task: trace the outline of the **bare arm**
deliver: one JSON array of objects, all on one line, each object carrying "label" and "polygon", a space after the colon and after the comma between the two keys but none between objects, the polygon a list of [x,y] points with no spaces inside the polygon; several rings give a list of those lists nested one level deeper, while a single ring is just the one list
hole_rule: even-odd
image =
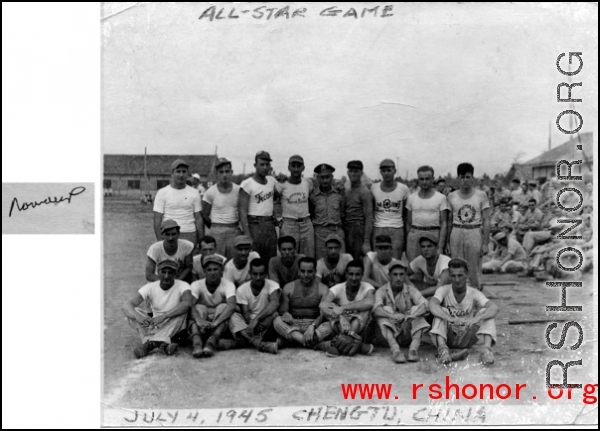
[{"label": "bare arm", "polygon": [[438,251],[440,254],[444,254],[446,244],[446,240],[448,231],[448,215],[447,217],[448,210],[441,210],[440,213],[440,233],[439,238]]},{"label": "bare arm", "polygon": [[184,260],[184,268],[180,274],[176,277],[179,280],[184,280],[188,275],[192,269],[193,259],[193,252],[192,252],[186,256]]},{"label": "bare arm", "polygon": [[371,277],[372,269],[372,264],[371,259],[367,256],[365,256],[363,260],[364,264],[364,269],[365,267],[363,278],[362,280],[372,285],[377,288],[381,286],[382,285],[378,283],[374,280],[369,277]]},{"label": "bare arm", "polygon": [[452,316],[442,308],[440,301],[437,298],[433,297],[429,299],[429,310],[434,316],[447,321],[451,323],[455,323],[459,320]]},{"label": "bare arm", "polygon": [[281,295],[278,313],[281,317],[282,315],[282,320],[286,323],[293,323],[293,319],[289,311],[289,296],[294,286],[290,283],[285,286]]},{"label": "bare arm", "polygon": [[453,228],[453,215],[452,210],[449,210],[448,213],[447,225],[446,246],[447,253],[443,253],[451,256],[452,255],[450,246],[451,242],[450,241],[451,235]]},{"label": "bare arm", "polygon": [[140,314],[136,312],[135,308],[139,306],[143,301],[142,295],[137,291],[136,294],[122,306],[122,310],[126,317],[133,319],[137,321],[141,324],[149,324],[151,319],[149,316],[145,317]]},{"label": "bare arm", "polygon": [[361,194],[361,198],[364,216],[365,222],[365,231],[362,249],[363,253],[365,254],[371,251],[371,238],[373,227],[373,204],[372,197],[369,191],[365,191]]},{"label": "bare arm", "polygon": [[340,307],[345,311],[364,311],[371,310],[374,304],[374,291],[370,290],[362,300],[354,302],[349,304],[343,305]]},{"label": "bare arm", "polygon": [[476,315],[476,316],[467,319],[463,322],[468,325],[477,324],[484,320],[495,318],[499,311],[498,307],[493,301],[489,301],[485,303],[485,311]]},{"label": "bare arm", "polygon": [[[163,321],[169,318],[178,316],[187,313],[195,301],[195,299],[190,290],[186,290],[182,295],[181,300],[177,305],[163,314],[159,316]],[[156,321],[157,317],[156,315],[153,319],[157,324],[161,322]]]},{"label": "bare arm", "polygon": [[276,312],[279,306],[281,291],[281,289],[277,289],[269,295],[269,302],[267,306],[253,319],[259,322],[266,317]]},{"label": "bare arm", "polygon": [[202,202],[202,211],[201,209],[203,219],[207,227],[210,228],[210,217],[212,209],[212,204],[209,203],[204,200]]},{"label": "bare arm", "polygon": [[490,224],[490,210],[491,209],[487,208],[482,211],[483,227],[483,238],[481,250],[481,255],[487,254],[489,250],[488,246],[491,227]]},{"label": "bare arm", "polygon": [[219,316],[212,324],[213,327],[216,327],[230,318],[234,312],[236,308],[236,296],[230,296],[226,301],[226,307]]},{"label": "bare arm", "polygon": [[201,212],[195,212],[194,215],[196,229],[197,239],[197,244],[200,244],[200,240],[204,237],[204,225],[203,221],[202,214]]},{"label": "bare arm", "polygon": [[162,236],[160,231],[160,227],[163,219],[163,214],[158,212],[154,211],[154,230],[157,241],[158,241],[162,240]]},{"label": "bare arm", "polygon": [[251,238],[250,232],[248,224],[248,212],[250,197],[246,191],[242,189],[240,189],[238,205],[238,209],[241,223],[244,234],[245,235]]},{"label": "bare arm", "polygon": [[152,258],[148,257],[147,258],[146,269],[145,273],[146,279],[147,281],[151,282],[159,280],[159,278],[155,273],[156,267],[156,263]]}]

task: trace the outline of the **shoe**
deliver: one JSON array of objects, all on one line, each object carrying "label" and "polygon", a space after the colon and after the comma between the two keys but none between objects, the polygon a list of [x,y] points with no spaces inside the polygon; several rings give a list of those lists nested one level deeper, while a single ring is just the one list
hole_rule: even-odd
[{"label": "shoe", "polygon": [[313,350],[318,350],[322,351],[327,352],[330,347],[330,341],[322,341],[317,343],[313,346]]},{"label": "shoe", "polygon": [[360,353],[367,356],[371,354],[373,352],[374,348],[373,344],[370,344],[362,343],[360,349]]},{"label": "shoe", "polygon": [[326,354],[327,357],[338,357],[340,354],[338,349],[329,343],[329,346],[327,347]]},{"label": "shoe", "polygon": [[214,356],[216,345],[215,347],[216,341],[215,337],[211,336],[207,341],[203,349],[203,353],[205,357],[210,357]]},{"label": "shoe", "polygon": [[409,349],[408,354],[408,361],[411,362],[418,362],[419,360],[419,356],[417,350],[411,349]]},{"label": "shoe", "polygon": [[176,351],[178,347],[178,345],[174,343],[168,343],[170,344],[164,343],[161,347],[161,348],[165,354],[165,355],[169,356],[173,355]]},{"label": "shoe", "polygon": [[462,360],[467,358],[469,354],[469,350],[467,349],[461,349],[463,350],[456,351],[450,354],[452,361],[457,361]]},{"label": "shoe", "polygon": [[438,349],[438,361],[442,363],[444,365],[450,364],[453,360],[451,356],[447,347],[443,347]]},{"label": "shoe", "polygon": [[193,344],[192,356],[196,358],[199,358],[203,356],[203,344],[201,338],[201,337],[197,334],[192,337],[192,346]]},{"label": "shoe", "polygon": [[227,339],[219,339],[218,344],[217,342],[218,350],[228,350],[237,348],[240,343],[237,342],[239,341]]},{"label": "shoe", "polygon": [[495,359],[493,354],[490,348],[485,348],[485,349],[480,355],[480,361],[481,361],[483,365],[492,365],[495,361]]},{"label": "shoe", "polygon": [[148,341],[143,344],[134,348],[133,351],[134,354],[137,359],[140,359],[148,355],[151,351],[155,349],[156,347],[155,343],[151,341]]},{"label": "shoe", "polygon": [[406,358],[399,349],[392,352],[392,359],[394,363],[404,363],[406,362]]},{"label": "shoe", "polygon": [[276,342],[261,342],[260,344],[259,351],[275,354],[277,354],[278,350]]}]

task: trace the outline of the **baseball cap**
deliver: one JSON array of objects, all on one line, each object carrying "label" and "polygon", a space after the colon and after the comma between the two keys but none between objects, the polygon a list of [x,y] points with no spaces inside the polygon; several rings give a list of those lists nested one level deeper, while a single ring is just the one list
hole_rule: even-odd
[{"label": "baseball cap", "polygon": [[176,271],[180,268],[179,267],[178,263],[172,260],[167,259],[162,261],[157,264],[157,270],[159,271],[163,269],[164,268],[170,268]]},{"label": "baseball cap", "polygon": [[503,232],[497,232],[493,237],[494,239],[498,241],[506,237],[506,234]]},{"label": "baseball cap", "polygon": [[189,166],[186,162],[181,159],[176,159],[171,165],[171,171],[173,171],[180,166],[184,166],[187,168],[189,168]]},{"label": "baseball cap", "polygon": [[222,267],[224,263],[222,258],[217,255],[212,255],[204,256],[202,259],[202,268],[206,267],[209,263],[215,263],[221,265]]},{"label": "baseball cap", "polygon": [[252,245],[252,241],[251,238],[245,235],[239,235],[241,236],[237,236],[234,240],[234,247],[236,247],[240,245]]},{"label": "baseball cap", "polygon": [[386,235],[379,235],[375,237],[375,246],[391,246],[392,244],[392,240],[390,236]]},{"label": "baseball cap", "polygon": [[327,236],[325,240],[325,244],[326,244],[331,241],[337,241],[340,245],[342,244],[342,240],[340,238],[337,234],[331,234]]},{"label": "baseball cap", "polygon": [[405,262],[401,260],[397,260],[392,263],[389,268],[389,272],[394,271],[392,270],[398,267],[401,267],[405,269],[409,268],[408,267],[408,264]]},{"label": "baseball cap", "polygon": [[537,182],[535,181],[529,181],[529,183],[527,183],[531,186],[533,186],[537,187]]},{"label": "baseball cap", "polygon": [[317,165],[317,167],[315,167],[314,172],[318,174],[323,173],[323,171],[327,171],[328,170],[332,172],[332,173],[335,172],[335,168],[332,166],[326,163],[322,163],[324,164]]},{"label": "baseball cap", "polygon": [[173,228],[181,229],[177,222],[171,219],[167,219],[162,221],[160,228],[160,232],[162,233],[166,230]]},{"label": "baseball cap", "polygon": [[363,170],[364,168],[363,163],[359,160],[356,160],[348,162],[347,167],[347,169],[354,169]]},{"label": "baseball cap", "polygon": [[390,167],[395,168],[395,162],[390,159],[384,159],[380,164],[380,168],[386,167]]},{"label": "baseball cap", "polygon": [[231,164],[231,163],[228,159],[221,157],[223,158],[218,158],[215,163],[215,168],[218,168],[223,165],[227,164]]},{"label": "baseball cap", "polygon": [[255,161],[258,159],[269,160],[267,161],[272,161],[272,159],[269,153],[265,151],[260,151],[256,153],[255,157]]},{"label": "baseball cap", "polygon": [[201,180],[201,178],[199,174],[198,173],[194,173],[193,175],[192,173],[192,177],[197,179],[200,180]]},{"label": "baseball cap", "polygon": [[304,164],[304,159],[299,155],[292,155],[289,160],[289,164],[295,162],[299,163]]},{"label": "baseball cap", "polygon": [[432,242],[436,245],[438,245],[439,241],[437,235],[433,233],[427,232],[423,232],[418,239],[418,242],[420,245],[422,241],[427,241],[425,240]]}]

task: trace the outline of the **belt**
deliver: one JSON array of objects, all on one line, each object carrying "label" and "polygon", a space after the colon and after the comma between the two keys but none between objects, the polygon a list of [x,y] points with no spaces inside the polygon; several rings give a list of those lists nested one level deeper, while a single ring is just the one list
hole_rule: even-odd
[{"label": "belt", "polygon": [[323,228],[332,230],[336,230],[340,228],[340,225],[338,224],[327,224],[325,225],[315,225],[315,227]]},{"label": "belt", "polygon": [[310,217],[291,218],[292,217],[283,217],[283,220],[288,221],[300,223],[302,222],[309,221],[310,219]]},{"label": "belt", "polygon": [[477,229],[482,227],[482,225],[481,224],[473,225],[463,225],[453,224],[453,227],[457,228],[468,229]]},{"label": "belt", "polygon": [[272,222],[274,221],[274,217],[272,216],[252,216],[248,215],[248,220],[261,221],[267,221]]},{"label": "belt", "polygon": [[237,227],[238,225],[238,223],[211,223],[211,228],[212,226],[225,227]]},{"label": "belt", "polygon": [[414,226],[415,225],[411,226],[411,229],[415,229],[419,230],[426,231],[440,230],[440,227],[434,227],[436,226],[430,227],[426,227]]}]

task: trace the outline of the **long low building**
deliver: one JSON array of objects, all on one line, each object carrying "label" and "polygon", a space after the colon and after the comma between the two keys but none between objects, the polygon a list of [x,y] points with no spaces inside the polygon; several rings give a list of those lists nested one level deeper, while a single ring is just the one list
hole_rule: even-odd
[{"label": "long low building", "polygon": [[214,155],[139,155],[105,154],[104,163],[103,185],[104,189],[111,189],[114,195],[134,197],[138,198],[145,193],[150,193],[154,196],[157,190],[169,184],[171,173],[170,164],[177,159],[182,159],[189,164],[189,174],[197,173],[201,176],[201,181],[205,187],[210,183],[215,181],[214,170],[214,165],[218,156]]}]

